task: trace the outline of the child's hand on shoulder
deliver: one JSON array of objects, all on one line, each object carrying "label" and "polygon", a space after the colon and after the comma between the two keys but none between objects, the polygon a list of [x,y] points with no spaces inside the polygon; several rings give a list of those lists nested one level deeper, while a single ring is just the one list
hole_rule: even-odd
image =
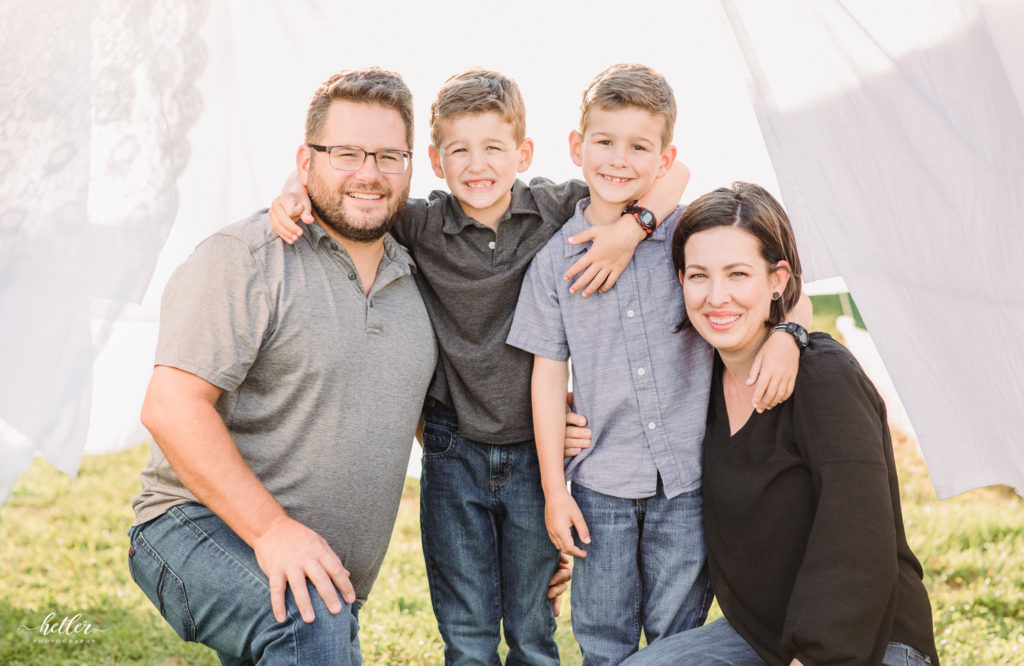
[{"label": "child's hand on shoulder", "polygon": [[792,395],[799,366],[800,351],[789,334],[770,335],[756,356],[749,376],[746,381],[747,385],[755,384],[752,407],[759,413],[768,410],[786,400]]},{"label": "child's hand on shoulder", "polygon": [[274,199],[269,212],[269,218],[272,229],[286,242],[292,245],[302,233],[302,229],[295,223],[300,220],[307,224],[313,224],[314,220],[311,210],[311,202],[304,190],[300,192],[284,192]]},{"label": "child's hand on shoulder", "polygon": [[582,290],[582,296],[586,297],[598,291],[604,293],[611,289],[631,260],[638,244],[646,235],[631,217],[625,216],[613,224],[592,226],[569,239],[569,243],[575,245],[592,241],[592,246],[569,269],[563,276],[566,281],[583,272],[570,287],[570,293],[574,294]]}]

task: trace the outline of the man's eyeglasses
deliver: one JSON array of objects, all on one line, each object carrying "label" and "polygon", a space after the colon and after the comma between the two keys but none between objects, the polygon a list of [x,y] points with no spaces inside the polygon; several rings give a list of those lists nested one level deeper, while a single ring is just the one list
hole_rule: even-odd
[{"label": "man's eyeglasses", "polygon": [[362,167],[367,156],[373,156],[378,170],[383,173],[394,174],[404,173],[408,169],[411,158],[411,151],[389,149],[369,152],[357,147],[347,146],[327,146],[311,144],[307,144],[310,148],[328,154],[330,164],[335,169],[345,171],[357,171]]}]

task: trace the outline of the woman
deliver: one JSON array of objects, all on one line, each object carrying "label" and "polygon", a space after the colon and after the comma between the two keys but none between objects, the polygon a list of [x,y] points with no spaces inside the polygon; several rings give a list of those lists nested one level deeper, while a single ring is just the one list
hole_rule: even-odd
[{"label": "woman", "polygon": [[751,390],[744,382],[755,354],[800,295],[800,264],[788,218],[777,201],[760,186],[737,182],[701,197],[687,207],[673,238],[673,259],[683,286],[686,312],[680,328],[693,326],[716,350],[704,454],[704,514],[712,583],[725,617],[700,628],[660,640],[624,662],[632,666],[640,664],[938,664],[928,597],[922,581],[922,570],[905,539],[895,467],[883,401],[850,353],[826,334],[813,333],[802,357],[793,397],[775,409],[758,414],[751,410]]}]

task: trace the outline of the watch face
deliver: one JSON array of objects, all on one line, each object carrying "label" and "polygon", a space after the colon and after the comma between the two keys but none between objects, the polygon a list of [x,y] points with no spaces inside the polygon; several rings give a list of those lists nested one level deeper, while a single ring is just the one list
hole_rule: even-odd
[{"label": "watch face", "polygon": [[639,221],[645,225],[651,225],[655,217],[651,211],[645,209],[638,212],[638,217]]}]

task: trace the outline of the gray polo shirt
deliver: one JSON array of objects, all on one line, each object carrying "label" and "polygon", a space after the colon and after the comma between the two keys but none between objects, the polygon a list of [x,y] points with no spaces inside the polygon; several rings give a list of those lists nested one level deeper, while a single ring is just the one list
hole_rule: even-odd
[{"label": "gray polo shirt", "polygon": [[626,498],[643,498],[655,495],[659,473],[668,498],[700,488],[702,443],[706,422],[713,351],[693,329],[674,332],[684,310],[682,291],[671,258],[671,238],[683,208],[678,208],[637,249],[632,260],[609,293],[584,299],[570,293],[562,275],[586,248],[567,244],[568,237],[589,228],[583,213],[589,198],[579,203],[575,214],[538,254],[526,275],[508,343],[536,355],[560,361],[571,359],[575,411],[587,416],[593,433],[592,446],[566,462],[566,479],[603,494]]},{"label": "gray polo shirt", "polygon": [[490,444],[510,444],[533,439],[530,393],[532,355],[505,344],[525,271],[536,253],[572,214],[576,203],[589,192],[582,180],[559,184],[540,178],[531,180],[529,187],[517,180],[512,190],[511,204],[495,231],[465,215],[453,195],[435,190],[427,200],[411,200],[405,214],[393,231],[395,238],[408,247],[418,266],[416,277],[438,339],[440,356],[436,375],[430,389],[430,395],[456,411],[462,436]]},{"label": "gray polo shirt", "polygon": [[[269,226],[265,212],[228,227],[204,241],[170,279],[163,295],[156,363],[193,373],[224,390],[216,406],[246,463],[291,516],[322,535],[350,571],[358,598],[366,599],[387,549],[399,502],[415,427],[436,360],[436,347],[428,317],[411,274],[416,269],[408,254],[391,237],[385,237],[385,252],[371,293],[365,296],[351,257],[316,224],[292,246],[282,242]],[[198,500],[183,486],[156,444],[142,478],[142,492],[135,498],[136,525],[157,517],[175,505]]]}]

